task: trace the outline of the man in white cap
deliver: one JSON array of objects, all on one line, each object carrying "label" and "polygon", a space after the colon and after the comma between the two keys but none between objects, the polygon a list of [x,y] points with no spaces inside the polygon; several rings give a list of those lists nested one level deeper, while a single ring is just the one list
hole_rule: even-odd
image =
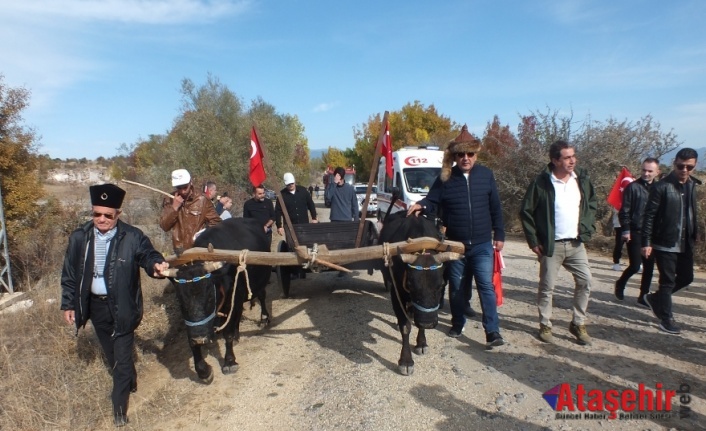
[{"label": "man in white cap", "polygon": [[211,201],[193,187],[193,183],[189,172],[184,169],[173,170],[171,177],[172,185],[175,189],[173,198],[164,198],[160,221],[160,226],[165,232],[172,231],[172,241],[175,254],[180,254],[185,250],[193,247],[195,236],[202,229],[215,225],[221,221]]},{"label": "man in white cap", "polygon": [[[294,175],[288,172],[284,174],[283,180],[286,187],[280,191],[285,205],[292,224],[300,224],[309,223],[309,218],[307,211],[311,216],[311,223],[318,223],[315,205],[308,191],[305,187],[296,185]],[[275,207],[276,218],[276,223],[279,235],[284,235],[284,230],[282,220],[282,209],[278,200]]]},{"label": "man in white cap", "polygon": [[114,184],[90,186],[93,219],[70,234],[61,277],[61,309],[67,324],[75,325],[76,332],[90,320],[106,358],[113,379],[112,400],[115,426],[121,427],[128,423],[127,412],[130,393],[137,391],[137,378],[133,355],[135,330],[141,322],[143,310],[139,268],[143,268],[150,277],[161,278],[161,273],[169,267],[160,253],[154,249],[149,239],[138,229],[119,220],[120,209],[126,192]]}]

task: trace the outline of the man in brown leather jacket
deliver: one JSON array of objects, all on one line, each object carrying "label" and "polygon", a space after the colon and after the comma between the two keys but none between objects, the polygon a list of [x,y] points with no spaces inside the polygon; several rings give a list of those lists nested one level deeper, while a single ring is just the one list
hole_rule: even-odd
[{"label": "man in brown leather jacket", "polygon": [[185,250],[193,247],[194,237],[200,230],[214,225],[221,221],[211,201],[194,188],[189,172],[184,169],[178,169],[172,172],[172,184],[175,189],[174,198],[164,198],[160,221],[160,226],[165,232],[172,231],[172,240],[175,254],[180,254]]}]

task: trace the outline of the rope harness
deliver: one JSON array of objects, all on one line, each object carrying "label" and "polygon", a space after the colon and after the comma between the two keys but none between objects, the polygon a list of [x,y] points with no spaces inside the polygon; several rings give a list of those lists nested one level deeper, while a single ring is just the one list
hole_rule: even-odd
[{"label": "rope harness", "polygon": [[[431,308],[425,308],[410,300],[409,302],[403,303],[394,275],[392,271],[393,263],[392,257],[389,248],[389,243],[383,243],[383,256],[384,266],[388,268],[390,276],[398,301],[409,323],[413,321],[408,312],[413,307],[422,312],[430,312],[437,311],[441,305],[439,304]],[[429,267],[425,267],[417,265],[407,264],[407,266],[411,269],[419,271],[433,271],[441,269],[443,266],[443,262]],[[409,293],[406,283],[407,279],[407,272],[405,271],[403,275],[402,285],[405,291]],[[418,256],[425,254],[425,249],[420,252],[414,254]]]},{"label": "rope harness", "polygon": [[[250,286],[246,263],[248,250],[244,248],[241,252],[239,256],[239,262],[236,273],[234,277],[234,285],[232,290],[231,307],[224,324],[216,328],[214,332],[219,332],[225,328],[228,324],[230,320],[234,310],[235,304],[235,295],[237,288],[237,281],[240,273],[243,272],[245,277],[246,282],[247,294],[247,300],[251,300],[252,296],[252,292]],[[219,312],[219,316],[223,317],[223,314]]]}]

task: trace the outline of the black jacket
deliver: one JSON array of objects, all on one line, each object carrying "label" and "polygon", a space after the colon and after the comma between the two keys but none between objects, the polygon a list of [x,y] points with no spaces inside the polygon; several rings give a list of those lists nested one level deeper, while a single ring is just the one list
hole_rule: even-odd
[{"label": "black jacket", "polygon": [[471,170],[467,181],[460,168],[454,166],[448,180],[444,182],[437,178],[425,198],[418,202],[424,209],[426,213],[440,214],[446,229],[446,236],[451,240],[459,241],[469,245],[491,241],[505,241],[505,233],[501,205],[495,179],[491,170],[484,166],[475,164]]},{"label": "black jacket", "polygon": [[[116,337],[134,331],[140,323],[143,315],[143,304],[139,268],[143,267],[149,276],[154,277],[154,264],[164,262],[162,255],[154,249],[149,239],[142,231],[118,220],[116,235],[111,241],[105,265],[104,274],[107,289],[108,301],[115,323],[113,336]],[[75,310],[75,321],[77,330],[84,325],[90,317],[89,306],[93,273],[94,251],[94,222],[88,222],[70,235],[68,246],[64,261],[61,279],[62,295],[61,310]]]},{"label": "black jacket", "polygon": [[641,230],[642,217],[644,209],[648,199],[649,191],[653,184],[648,183],[640,177],[628,185],[623,192],[622,205],[618,215],[622,231],[640,234]]},{"label": "black jacket", "polygon": [[[310,194],[305,187],[296,185],[294,194],[290,193],[287,188],[281,189],[281,195],[285,205],[292,224],[298,224],[309,223],[308,211],[311,215],[312,220],[317,218],[315,205]],[[278,199],[275,207],[276,219],[276,225],[278,228],[282,227],[282,210]]]},{"label": "black jacket", "polygon": [[651,247],[655,245],[668,248],[678,247],[681,237],[682,206],[682,188],[686,187],[688,192],[690,218],[693,229],[688,230],[686,234],[687,245],[692,248],[697,235],[697,211],[695,186],[702,184],[698,179],[691,177],[687,185],[681,185],[673,171],[666,177],[655,184],[651,188],[642,219],[642,247]]}]

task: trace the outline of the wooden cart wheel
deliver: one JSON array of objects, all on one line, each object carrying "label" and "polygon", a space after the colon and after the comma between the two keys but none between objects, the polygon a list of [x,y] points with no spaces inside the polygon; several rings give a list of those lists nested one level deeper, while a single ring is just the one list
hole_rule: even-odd
[{"label": "wooden cart wheel", "polygon": [[[290,272],[287,266],[276,265],[275,268],[277,279],[278,285],[282,290],[284,298],[289,298],[290,290],[291,277]],[[277,246],[277,252],[288,252],[289,250],[287,243],[283,239]]]}]

